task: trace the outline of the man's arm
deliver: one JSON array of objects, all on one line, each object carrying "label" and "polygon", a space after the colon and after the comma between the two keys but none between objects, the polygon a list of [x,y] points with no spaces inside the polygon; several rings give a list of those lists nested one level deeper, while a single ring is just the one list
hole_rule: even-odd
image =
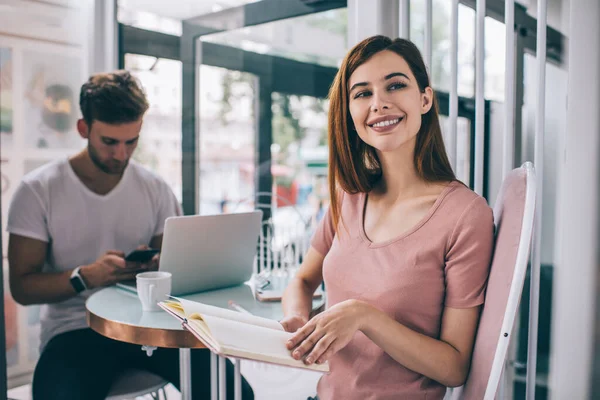
[{"label": "man's arm", "polygon": [[[48,248],[48,243],[43,241],[14,234],[10,234],[9,239],[9,249],[8,253],[9,267],[9,278],[12,295],[17,302],[24,305],[56,303],[69,299],[77,294],[70,281],[72,270],[60,272],[42,272]],[[117,282],[133,279],[138,271],[140,266],[136,263],[128,266],[124,259],[124,253],[112,250],[107,252],[92,264],[81,266],[80,273],[88,289],[111,285]]]},{"label": "man's arm", "polygon": [[15,300],[22,305],[38,304],[59,302],[74,296],[76,292],[70,282],[71,271],[52,273],[43,273],[42,269],[44,265],[48,248],[48,243],[43,241],[22,236],[11,234],[9,238],[8,258],[9,264],[9,278],[11,293]]}]

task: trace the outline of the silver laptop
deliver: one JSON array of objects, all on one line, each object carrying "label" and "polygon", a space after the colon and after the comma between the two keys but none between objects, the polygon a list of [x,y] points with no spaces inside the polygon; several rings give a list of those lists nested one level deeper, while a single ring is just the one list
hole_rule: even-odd
[{"label": "silver laptop", "polygon": [[256,254],[263,211],[257,210],[252,212],[201,216],[188,216],[170,217],[165,221],[159,271],[172,272],[172,295],[181,295],[239,285],[249,280],[253,272],[254,260]]}]

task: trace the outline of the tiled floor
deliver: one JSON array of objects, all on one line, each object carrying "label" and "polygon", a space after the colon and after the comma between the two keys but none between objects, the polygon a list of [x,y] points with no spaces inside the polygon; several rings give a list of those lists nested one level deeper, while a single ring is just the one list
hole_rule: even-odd
[{"label": "tiled floor", "polygon": [[[242,372],[254,389],[256,400],[273,400],[285,398],[292,400],[305,400],[316,393],[316,383],[321,375],[314,372],[280,367],[259,363],[244,361],[242,364]],[[31,400],[30,386],[26,385],[15,389],[9,390],[8,395],[9,399],[20,400]],[[179,393],[171,384],[166,387],[168,400],[180,400],[181,397]],[[151,396],[136,398],[135,400],[142,400],[151,399]]]}]

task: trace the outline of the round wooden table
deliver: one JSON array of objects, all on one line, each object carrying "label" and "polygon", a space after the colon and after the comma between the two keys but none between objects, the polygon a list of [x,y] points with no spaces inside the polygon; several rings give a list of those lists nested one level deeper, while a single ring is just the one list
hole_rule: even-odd
[{"label": "round wooden table", "polygon": [[[190,349],[205,348],[192,334],[182,328],[181,323],[175,318],[163,310],[152,312],[143,312],[137,293],[116,287],[102,289],[90,296],[86,303],[87,321],[91,329],[104,336],[119,341],[141,345],[150,356],[154,348],[178,348],[180,353],[180,388],[183,400],[191,399],[191,358]],[[231,300],[252,314],[276,320],[284,318],[280,302],[256,302],[252,289],[247,284],[234,287],[188,295],[179,297],[227,309]],[[219,374],[219,398],[225,399],[225,358],[211,356],[211,390],[215,391],[217,384],[217,368],[223,372]],[[235,363],[236,385],[241,385],[241,375],[239,371],[239,359]],[[312,305],[316,307],[322,304],[324,300],[315,300]]]}]

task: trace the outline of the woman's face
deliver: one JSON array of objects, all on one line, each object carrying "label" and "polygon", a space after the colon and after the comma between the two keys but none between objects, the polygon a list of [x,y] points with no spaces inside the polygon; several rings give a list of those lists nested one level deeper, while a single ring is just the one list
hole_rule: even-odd
[{"label": "woman's face", "polygon": [[421,117],[431,109],[433,93],[429,87],[422,93],[419,88],[415,78],[404,58],[391,51],[386,50],[376,54],[356,69],[350,77],[348,85],[349,97],[349,109],[354,125],[359,136],[363,141],[381,152],[388,152],[409,146],[413,150],[421,124]]}]

